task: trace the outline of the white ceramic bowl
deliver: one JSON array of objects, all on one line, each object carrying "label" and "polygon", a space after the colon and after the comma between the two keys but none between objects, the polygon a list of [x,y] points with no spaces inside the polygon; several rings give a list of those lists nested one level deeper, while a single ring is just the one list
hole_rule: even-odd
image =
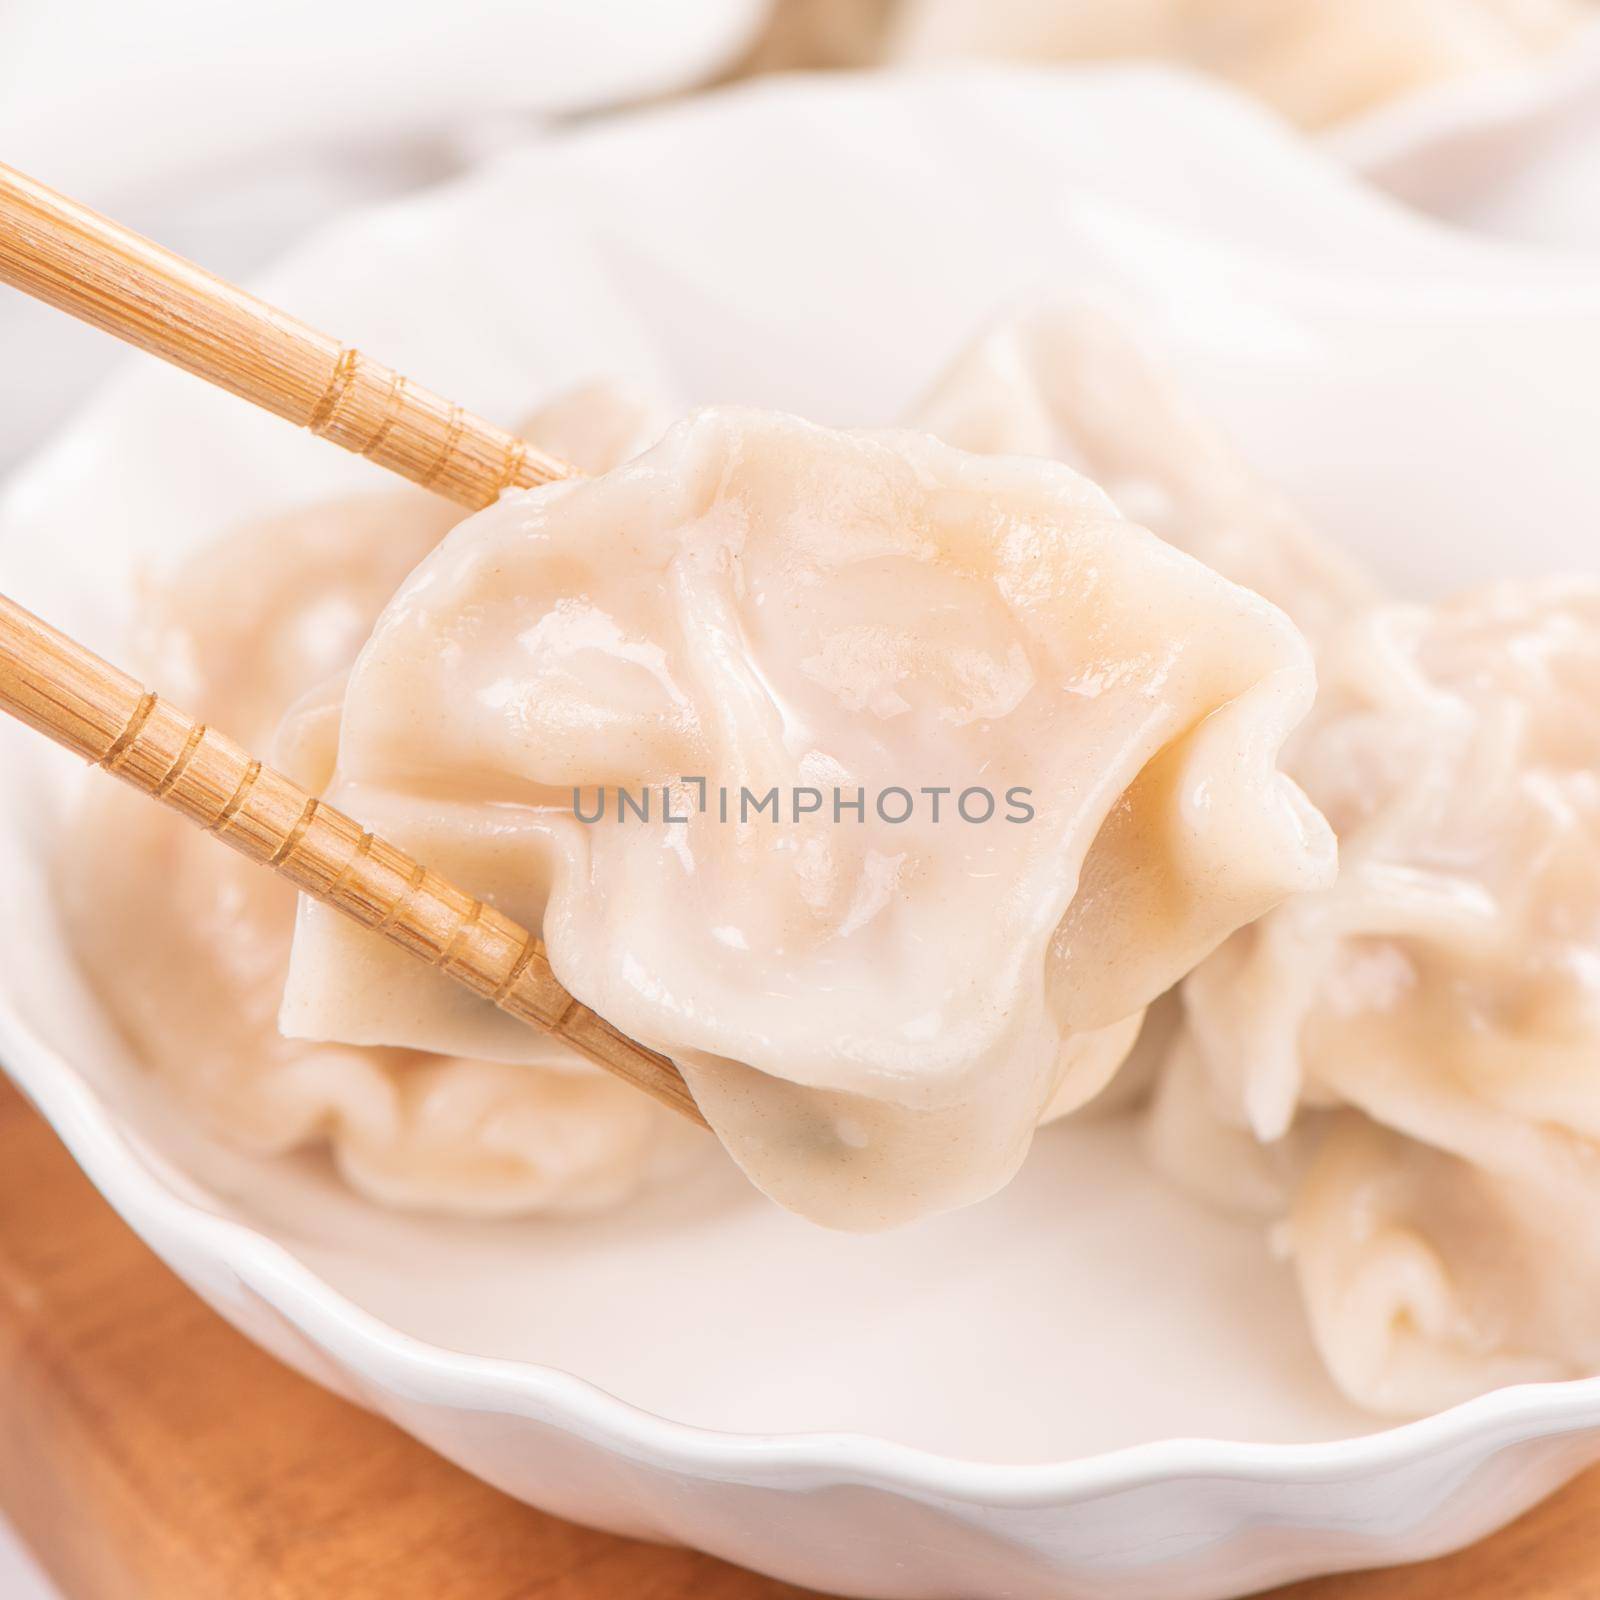
[{"label": "white ceramic bowl", "polygon": [[[1600,1380],[1506,1391],[1401,1428],[1383,1428],[1339,1400],[1311,1353],[1292,1287],[1258,1231],[1206,1214],[1148,1174],[1126,1120],[1091,1120],[1047,1130],[1019,1181],[987,1205],[878,1238],[832,1236],[776,1211],[720,1167],[600,1221],[478,1225],[388,1214],[341,1190],[322,1161],[244,1158],[201,1134],[126,1057],[59,942],[44,867],[74,782],[105,781],[12,726],[0,730],[0,1055],[105,1194],[162,1257],[250,1337],[512,1494],[568,1517],[651,1538],[683,1541],[790,1580],[851,1595],[961,1599],[1225,1596],[1316,1571],[1420,1558],[1481,1536],[1600,1454]],[[1454,236],[1371,196],[1259,113],[1197,82],[1151,72],[990,71],[912,78],[780,81],[584,129],[518,153],[467,181],[353,218],[298,249],[261,287],[277,300],[467,403],[508,420],[550,389],[608,372],[639,375],[691,399],[749,400],[848,424],[893,418],[982,321],[1043,287],[1112,291],[1144,318],[1194,388],[1329,534],[1357,546],[1400,588],[1434,590],[1504,571],[1592,567],[1600,478],[1593,468],[1592,372],[1600,368],[1600,287],[1588,272]],[[173,373],[138,362],[13,482],[0,505],[0,587],[114,654],[135,569],[171,562],[233,521],[372,483],[373,470]]]}]

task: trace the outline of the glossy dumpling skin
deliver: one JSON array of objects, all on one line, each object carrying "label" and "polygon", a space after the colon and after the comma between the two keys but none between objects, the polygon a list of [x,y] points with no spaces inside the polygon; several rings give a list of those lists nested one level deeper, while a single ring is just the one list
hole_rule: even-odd
[{"label": "glossy dumpling skin", "polygon": [[[1342,869],[1334,887],[1287,904],[1228,942],[1184,984],[1186,1023],[1175,1072],[1155,1115],[1195,1128],[1208,1119],[1273,1142],[1298,1122],[1303,1136],[1284,1187],[1290,1245],[1318,1341],[1334,1374],[1357,1401],[1390,1413],[1422,1412],[1519,1376],[1570,1375],[1600,1369],[1600,685],[1600,583],[1572,579],[1497,588],[1433,608],[1391,605],[1355,622],[1323,655],[1323,694],[1288,763],[1340,833]],[[1169,1131],[1159,1141],[1169,1151],[1200,1146]]]},{"label": "glossy dumpling skin", "polygon": [[[453,1054],[287,1040],[277,1026],[297,899],[288,885],[122,785],[93,780],[55,876],[69,937],[107,1012],[144,1064],[225,1138],[267,1154],[326,1145],[350,1185],[393,1206],[475,1216],[587,1210],[617,1203],[686,1156],[687,1125],[543,1035],[520,1067]],[[431,496],[405,490],[319,506],[234,532],[191,559],[176,580],[146,584],[127,660],[162,692],[318,789],[326,780],[339,721],[337,688],[385,602],[461,513]],[[599,470],[658,430],[647,404],[622,391],[599,387],[563,397],[524,424],[528,437]]]},{"label": "glossy dumpling skin", "polygon": [[[1125,514],[1225,576],[1270,600],[1292,617],[1315,649],[1346,617],[1377,600],[1377,587],[1351,560],[1319,538],[1287,500],[1248,465],[1230,440],[1187,395],[1117,312],[1087,299],[1053,299],[1003,319],[952,361],[911,414],[911,422],[962,448],[993,454],[1040,456],[1065,462],[1101,485]],[[1149,1017],[1129,1063],[1094,1103],[1098,1110],[1124,1110],[1146,1096],[1168,1048],[1165,1036],[1180,1009],[1175,996]],[[1245,1183],[1264,1158],[1247,1139],[1227,1170]],[[1210,1164],[1210,1150],[1195,1156],[1176,1146],[1168,1152],[1175,1170]]]},{"label": "glossy dumpling skin", "polygon": [[[618,1027],[678,1060],[711,1124],[756,1183],[784,1204],[832,1226],[880,1227],[984,1197],[1016,1170],[1040,1116],[1091,1096],[1127,1051],[1144,1006],[1233,930],[1291,891],[1328,880],[1334,852],[1325,824],[1274,767],[1277,749],[1314,694],[1309,651],[1283,615],[1122,519],[1098,489],[1058,464],[970,456],[920,434],[840,434],[772,414],[710,409],[678,424],[654,450],[600,479],[507,496],[457,529],[395,596],[354,668],[345,697],[332,799],[543,932],[561,981]],[[521,1059],[525,1031],[311,904],[303,905],[282,1021],[289,1033]],[[618,819],[617,788],[653,795],[651,817]],[[875,801],[893,788],[914,801],[907,821],[886,821]],[[780,794],[781,817],[740,807],[740,791]],[[832,806],[864,791],[865,816]]]},{"label": "glossy dumpling skin", "polygon": [[912,423],[963,449],[1005,455],[1036,455],[1066,462],[1101,486],[1126,516],[1287,612],[1315,646],[1348,615],[1378,599],[1377,587],[1351,560],[1319,538],[1290,503],[1248,465],[1232,442],[1183,391],[1116,313],[1084,299],[1045,303],[998,323],[956,359],[912,413]]}]

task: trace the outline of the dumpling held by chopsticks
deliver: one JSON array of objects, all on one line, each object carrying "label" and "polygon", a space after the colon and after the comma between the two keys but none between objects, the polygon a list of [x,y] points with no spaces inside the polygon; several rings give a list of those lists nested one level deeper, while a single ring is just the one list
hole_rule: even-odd
[{"label": "dumpling held by chopsticks", "polygon": [[[601,478],[512,495],[458,527],[397,593],[360,656],[345,690],[330,799],[531,925],[542,926],[555,970],[572,992],[636,1038],[673,1056],[735,1160],[775,1199],[831,1226],[878,1227],[984,1197],[1012,1175],[1042,1117],[1084,1101],[1116,1070],[1147,1004],[1227,935],[1290,892],[1327,882],[1335,855],[1328,828],[1274,761],[1314,693],[1308,649],[1282,614],[1131,524],[1085,479],[1054,463],[971,456],[917,434],[837,434],[782,416],[713,409],[688,418],[645,455]],[[282,1021],[290,1034],[519,1061],[539,1041],[375,939],[308,903],[302,906]]]}]

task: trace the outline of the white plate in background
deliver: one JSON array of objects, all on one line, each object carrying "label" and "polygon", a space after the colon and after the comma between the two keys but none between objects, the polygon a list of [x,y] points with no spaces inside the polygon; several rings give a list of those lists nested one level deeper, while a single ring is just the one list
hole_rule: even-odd
[{"label": "white plate in background", "polygon": [[[766,22],[769,0],[521,0],[453,0],[228,0],[8,0],[0,6],[0,158],[229,278],[255,270],[289,239],[357,204],[371,204],[460,172],[471,155],[558,116],[587,114],[690,89],[729,67]],[[0,382],[0,473],[42,442],[112,369],[110,345],[91,330],[55,327],[47,310],[9,294],[0,298],[0,348],[7,363],[28,363],[28,385]]]},{"label": "white plate in background", "polygon": [[1352,167],[1408,204],[1471,229],[1518,241],[1592,253],[1600,252],[1600,22],[1587,27],[1568,49],[1518,71],[1439,86],[1362,117],[1329,136],[1329,148]]},{"label": "white plate in background", "polygon": [[[1204,1600],[1323,1570],[1419,1558],[1482,1535],[1600,1454],[1600,1380],[1505,1391],[1403,1428],[1384,1428],[1338,1399],[1311,1353],[1291,1284],[1257,1230],[1214,1217],[1158,1183],[1117,1119],[1048,1129],[1018,1182],[984,1206],[873,1239],[826,1234],[779,1212],[721,1170],[592,1223],[464,1224],[389,1214],[345,1192],[320,1161],[246,1159],[199,1133],[127,1059],[59,945],[44,872],[67,786],[91,778],[31,735],[0,727],[0,1054],[102,1190],[163,1257],[248,1335],[502,1488],[544,1509],[625,1532],[677,1540],[829,1592],[889,1597]],[[1595,568],[1600,282],[1576,265],[1469,240],[1406,215],[1228,94],[1166,72],[994,69],[917,76],[776,81],[550,138],[451,186],[357,215],[314,236],[260,283],[268,296],[478,410],[509,420],[551,390],[608,373],[643,377],[683,398],[776,404],[836,424],[890,421],[985,320],[1040,290],[1088,287],[1132,305],[1189,383],[1324,531],[1361,551],[1399,588],[1433,593],[1500,572]],[[373,469],[181,376],[139,361],[13,481],[0,506],[0,587],[114,655],[133,568],[170,562],[237,520],[375,483]]]}]

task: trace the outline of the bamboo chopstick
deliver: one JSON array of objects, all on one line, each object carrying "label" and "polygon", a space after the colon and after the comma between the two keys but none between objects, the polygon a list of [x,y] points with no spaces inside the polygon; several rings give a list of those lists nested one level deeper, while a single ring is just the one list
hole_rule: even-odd
[{"label": "bamboo chopstick", "polygon": [[507,487],[532,487],[573,475],[573,469],[472,413],[116,223],[0,163],[0,280],[79,318],[446,497],[474,509],[488,505]]},{"label": "bamboo chopstick", "polygon": [[555,1034],[596,1063],[704,1127],[704,1120],[673,1062],[628,1038],[571,996],[554,978],[541,939],[313,796],[218,732],[206,727],[0,594],[0,707],[81,756],[171,807],[252,860],[279,873],[302,890],[408,951],[518,1018]]},{"label": "bamboo chopstick", "polygon": [[[583,1055],[704,1127],[704,1120],[673,1062],[626,1037],[561,988],[537,936],[412,859],[12,602],[0,594],[0,708],[176,810],[244,854],[518,1017],[563,1038]],[[465,506],[487,506],[507,487],[529,487],[577,475],[574,469],[176,255],[0,163],[0,279]]]}]

